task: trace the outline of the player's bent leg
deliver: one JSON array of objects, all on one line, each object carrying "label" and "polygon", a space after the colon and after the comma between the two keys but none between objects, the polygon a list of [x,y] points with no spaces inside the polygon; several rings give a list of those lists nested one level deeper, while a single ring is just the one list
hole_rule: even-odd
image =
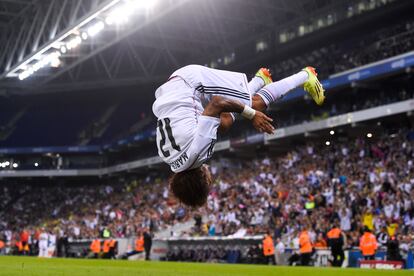
[{"label": "player's bent leg", "polygon": [[272,83],[267,85],[263,88],[257,93],[263,100],[267,106],[283,97],[286,94],[296,88],[304,84],[308,79],[308,73],[304,71],[300,72],[283,79]]},{"label": "player's bent leg", "polygon": [[266,85],[267,85],[273,82],[270,71],[266,68],[260,68],[256,73],[252,80],[248,83],[248,87],[251,95],[253,96],[261,89]]},{"label": "player's bent leg", "polygon": [[317,77],[317,73],[313,67],[306,67],[301,71],[295,74],[283,79],[269,84],[264,87],[257,93],[263,100],[267,106],[283,97],[284,95],[298,87],[303,87],[306,92],[308,92],[315,102],[319,105],[323,103],[325,98],[324,94],[324,90],[322,86]]}]

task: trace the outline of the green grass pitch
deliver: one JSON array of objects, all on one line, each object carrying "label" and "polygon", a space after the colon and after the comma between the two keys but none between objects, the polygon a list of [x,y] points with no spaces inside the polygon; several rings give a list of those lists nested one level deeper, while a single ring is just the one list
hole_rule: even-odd
[{"label": "green grass pitch", "polygon": [[316,268],[286,267],[255,265],[210,264],[186,263],[158,262],[132,261],[108,260],[63,259],[41,259],[33,257],[12,257],[0,256],[0,275],[51,275],[55,276],[60,275],[67,275],[71,276],[80,275],[94,276],[95,275],[117,275],[115,276],[128,275],[159,276],[169,275],[173,276],[180,275],[210,276],[232,275],[236,276],[247,275],[251,276],[266,275],[289,276],[311,276],[315,275],[320,276],[332,275],[339,276],[356,276],[361,275],[365,276],[400,275],[413,275],[413,271],[396,271],[352,269]]}]

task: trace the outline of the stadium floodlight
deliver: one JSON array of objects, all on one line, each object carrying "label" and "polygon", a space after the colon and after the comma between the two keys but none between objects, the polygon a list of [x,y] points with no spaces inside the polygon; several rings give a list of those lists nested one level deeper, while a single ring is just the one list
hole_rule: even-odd
[{"label": "stadium floodlight", "polygon": [[57,57],[53,59],[52,58],[50,65],[51,67],[56,68],[60,66],[61,62],[59,58]]},{"label": "stadium floodlight", "polygon": [[41,63],[40,61],[36,63],[33,67],[33,71],[35,72],[39,70],[39,69],[43,67],[42,65],[42,61]]},{"label": "stadium floodlight", "polygon": [[130,16],[135,12],[139,10],[143,10],[146,11],[151,9],[155,6],[156,2],[155,0],[143,1],[145,0],[128,0],[130,1],[125,1],[125,3],[116,8],[107,15],[105,19],[105,23],[108,25],[117,24],[122,24],[126,23],[129,19]]},{"label": "stadium floodlight", "polygon": [[18,78],[21,80],[23,80],[30,76],[32,73],[28,70],[26,70],[19,74]]},{"label": "stadium floodlight", "polygon": [[372,138],[373,134],[372,133],[368,133],[366,134],[367,138]]},{"label": "stadium floodlight", "polygon": [[334,129],[333,131],[332,129],[330,132],[330,135],[334,135],[335,133]]},{"label": "stadium floodlight", "polygon": [[325,144],[327,146],[329,146],[331,144],[330,141],[326,141]]},{"label": "stadium floodlight", "polygon": [[15,168],[19,167],[18,166],[18,164],[17,163],[13,163],[12,167]]},{"label": "stadium floodlight", "polygon": [[60,61],[56,59],[52,61],[43,62],[41,57],[46,56],[55,50],[59,50],[59,54],[65,54],[69,51],[77,47],[85,40],[98,34],[104,29],[106,25],[110,25],[114,23],[118,24],[122,24],[128,21],[133,14],[137,12],[147,12],[153,9],[159,0],[112,0],[102,6],[92,13],[84,17],[80,22],[36,52],[31,56],[26,59],[6,72],[4,76],[9,77],[18,77],[21,81],[27,78],[37,71],[46,66],[59,66]]},{"label": "stadium floodlight", "polygon": [[60,50],[60,54],[64,54],[80,45],[82,41],[94,36],[101,32],[105,27],[105,25],[110,25],[114,23],[121,24],[127,22],[132,15],[138,11],[142,11],[146,12],[152,9],[159,0],[112,0],[114,1],[109,1],[94,12],[84,17],[84,19],[67,31],[49,43],[31,56],[9,70],[5,75],[7,77],[17,77],[21,80],[23,80],[30,76],[35,72],[47,65],[53,65],[57,66],[61,62],[56,60],[52,62],[41,63],[33,67],[34,61],[43,55],[47,55],[55,49]]},{"label": "stadium floodlight", "polygon": [[5,74],[6,77],[17,77],[22,80],[28,77],[33,74],[27,69],[38,57],[46,54],[52,50],[56,45],[61,43],[72,35],[80,30],[94,20],[99,16],[118,4],[122,0],[114,0],[108,2],[92,13],[85,17],[76,25],[61,35],[52,40],[52,41],[29,57],[25,59],[20,63],[13,67],[8,71]]},{"label": "stadium floodlight", "polygon": [[82,32],[81,36],[83,40],[85,40],[89,37],[88,36],[87,32]]},{"label": "stadium floodlight", "polygon": [[98,21],[98,22],[94,24],[90,27],[88,29],[87,34],[92,37],[96,35],[103,30],[105,26],[104,22],[100,21]]},{"label": "stadium floodlight", "polygon": [[82,40],[80,36],[75,36],[77,37],[72,38],[66,45],[67,50],[69,50],[73,49],[77,47],[81,44]]},{"label": "stadium floodlight", "polygon": [[105,22],[107,25],[111,25],[115,23],[120,24],[125,23],[128,19],[128,18],[130,11],[129,11],[123,7],[121,8],[119,8],[112,12],[105,18]]},{"label": "stadium floodlight", "polygon": [[35,167],[38,167],[39,165],[38,161],[37,163],[36,161],[34,164]]},{"label": "stadium floodlight", "polygon": [[135,1],[131,0],[127,1],[127,2],[133,5],[134,5],[135,9],[142,9],[149,10],[153,8],[156,5],[157,1],[158,0],[146,0],[148,1],[136,0]]},{"label": "stadium floodlight", "polygon": [[9,166],[11,164],[9,163],[11,162],[7,161],[3,163],[5,163],[5,166]]},{"label": "stadium floodlight", "polygon": [[20,80],[23,80],[31,75],[40,69],[50,64],[56,64],[56,59],[58,59],[61,54],[58,50],[49,54],[46,56],[39,57],[39,60],[34,64],[29,67],[28,67],[21,73],[18,76]]}]

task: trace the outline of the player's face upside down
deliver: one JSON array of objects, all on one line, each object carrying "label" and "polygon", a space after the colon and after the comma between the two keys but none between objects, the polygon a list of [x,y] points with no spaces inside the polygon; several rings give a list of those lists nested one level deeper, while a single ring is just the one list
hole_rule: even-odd
[{"label": "player's face upside down", "polygon": [[186,205],[192,207],[201,207],[206,203],[212,181],[212,177],[207,165],[204,165],[198,168],[177,173],[172,175],[169,185],[172,192],[176,198]]}]

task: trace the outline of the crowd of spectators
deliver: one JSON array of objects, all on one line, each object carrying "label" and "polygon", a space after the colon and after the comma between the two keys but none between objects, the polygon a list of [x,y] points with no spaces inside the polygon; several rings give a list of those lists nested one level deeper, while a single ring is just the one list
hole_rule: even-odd
[{"label": "crowd of spectators", "polygon": [[274,75],[278,78],[284,77],[292,73],[297,72],[298,68],[302,68],[310,64],[317,68],[320,75],[324,79],[333,74],[338,73],[374,62],[378,61],[414,50],[414,21],[409,21],[379,29],[372,33],[366,35],[362,38],[351,38],[338,44],[334,43],[317,49],[311,52],[281,61],[270,67]]},{"label": "crowd of spectators", "polygon": [[123,182],[118,180],[116,184],[92,185],[85,185],[62,183],[53,183],[45,185],[14,183],[4,184],[1,188],[0,201],[2,205],[0,212],[0,240],[5,240],[8,244],[13,244],[18,240],[23,229],[29,232],[31,237],[28,242],[34,244],[37,230],[44,227],[49,233],[53,233],[71,240],[90,239],[98,237],[103,237],[103,233],[109,231],[111,238],[134,237],[139,229],[149,228],[153,231],[161,230],[175,223],[175,217],[179,217],[175,201],[168,198],[168,189],[160,179],[148,178]]},{"label": "crowd of spectators", "polygon": [[316,147],[311,145],[297,149],[278,159],[267,158],[250,162],[241,162],[234,168],[234,164],[220,171],[217,185],[213,188],[208,201],[208,223],[200,228],[201,234],[228,235],[236,232],[246,234],[262,233],[268,228],[273,230],[275,238],[282,238],[287,246],[295,247],[293,239],[297,238],[302,225],[309,225],[312,240],[316,241],[319,234],[325,235],[335,220],[339,221],[341,229],[347,234],[347,247],[358,246],[361,233],[365,225],[377,234],[384,228],[388,237],[395,236],[412,247],[414,230],[414,183],[413,142],[407,138],[407,132],[402,132],[397,135],[386,136],[372,143],[368,138],[325,146]]},{"label": "crowd of spectators", "polygon": [[313,240],[323,239],[332,222],[337,220],[347,236],[346,247],[357,246],[364,225],[378,235],[382,232],[384,236],[379,241],[396,236],[404,248],[413,247],[414,223],[414,173],[412,132],[403,130],[399,133],[378,138],[352,140],[345,142],[333,142],[330,146],[310,144],[295,149],[282,156],[245,161],[220,159],[212,163],[212,171],[216,180],[209,196],[207,206],[197,211],[186,210],[169,195],[165,178],[148,177],[143,179],[102,185],[71,185],[59,184],[42,186],[5,184],[1,186],[0,239],[10,244],[19,239],[19,233],[25,228],[33,238],[36,230],[43,226],[58,236],[71,239],[94,238],[101,236],[103,231],[110,231],[112,237],[133,237],[140,228],[148,227],[154,232],[195,217],[196,225],[185,236],[242,236],[260,234],[270,229],[275,239],[281,239],[286,247],[294,247],[301,226],[308,225],[310,234]]}]

